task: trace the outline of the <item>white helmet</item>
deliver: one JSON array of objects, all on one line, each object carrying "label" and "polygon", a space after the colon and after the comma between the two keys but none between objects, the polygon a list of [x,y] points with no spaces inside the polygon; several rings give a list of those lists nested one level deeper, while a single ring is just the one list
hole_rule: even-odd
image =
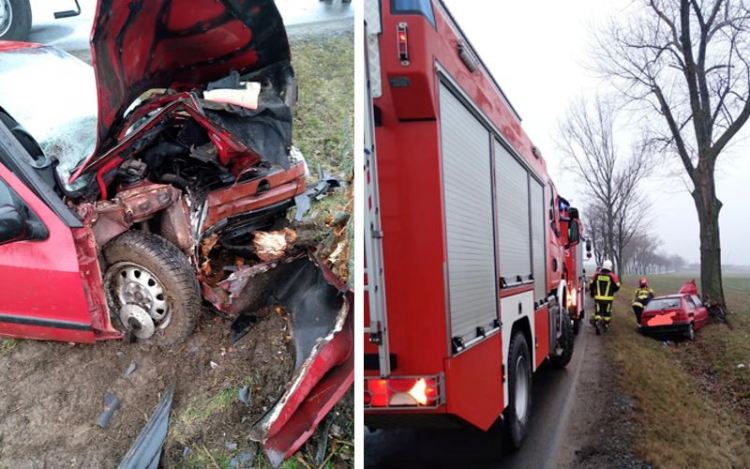
[{"label": "white helmet", "polygon": [[602,269],[609,270],[611,271],[613,268],[613,264],[611,260],[607,259],[608,260],[604,260],[602,264]]}]

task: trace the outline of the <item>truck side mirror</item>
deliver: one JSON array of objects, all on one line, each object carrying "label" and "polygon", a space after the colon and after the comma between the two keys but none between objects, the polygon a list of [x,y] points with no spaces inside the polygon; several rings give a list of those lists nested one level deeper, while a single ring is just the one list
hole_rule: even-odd
[{"label": "truck side mirror", "polygon": [[579,243],[580,239],[580,229],[578,221],[574,219],[571,219],[568,224],[568,241],[571,246]]}]

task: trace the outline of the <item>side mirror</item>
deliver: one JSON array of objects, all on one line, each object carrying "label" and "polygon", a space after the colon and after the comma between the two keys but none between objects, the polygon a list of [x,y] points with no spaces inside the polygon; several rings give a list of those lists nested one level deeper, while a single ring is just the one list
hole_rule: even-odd
[{"label": "side mirror", "polygon": [[27,232],[28,220],[24,215],[23,211],[18,209],[14,205],[4,203],[2,195],[0,195],[0,244],[3,244],[24,238]]},{"label": "side mirror", "polygon": [[572,218],[568,224],[568,237],[569,245],[574,245],[580,242],[580,229],[578,221]]},{"label": "side mirror", "polygon": [[49,234],[45,225],[34,215],[29,213],[28,209],[24,203],[3,180],[0,179],[0,244],[4,244],[15,241],[24,240],[39,240],[46,239]]}]

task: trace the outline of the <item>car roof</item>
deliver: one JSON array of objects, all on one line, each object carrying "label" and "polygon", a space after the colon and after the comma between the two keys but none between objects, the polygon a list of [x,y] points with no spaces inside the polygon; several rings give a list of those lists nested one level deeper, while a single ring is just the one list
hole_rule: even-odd
[{"label": "car roof", "polygon": [[690,296],[689,294],[681,293],[677,293],[679,294],[674,294],[658,296],[653,298],[654,299],[677,299],[682,298],[686,296]]}]

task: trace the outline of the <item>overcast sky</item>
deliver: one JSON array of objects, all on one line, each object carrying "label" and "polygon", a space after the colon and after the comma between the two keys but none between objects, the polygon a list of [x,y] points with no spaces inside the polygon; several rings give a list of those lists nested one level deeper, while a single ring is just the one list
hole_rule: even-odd
[{"label": "overcast sky", "polygon": [[[517,1],[490,2],[483,0],[444,0],[468,37],[523,119],[523,127],[542,152],[559,191],[575,205],[584,205],[584,200],[576,187],[575,178],[562,170],[555,141],[559,122],[572,101],[583,95],[591,97],[610,88],[590,70],[593,31],[611,18],[623,17],[631,0]],[[719,158],[717,192],[724,205],[720,217],[723,263],[750,265],[750,140],[750,128],[745,128],[741,139]],[[652,205],[650,216],[652,232],[659,235],[664,242],[663,251],[676,253],[691,261],[699,261],[698,219],[693,201],[684,184],[679,179],[656,176],[643,185]],[[634,119],[624,116],[622,134],[627,135]]]}]

